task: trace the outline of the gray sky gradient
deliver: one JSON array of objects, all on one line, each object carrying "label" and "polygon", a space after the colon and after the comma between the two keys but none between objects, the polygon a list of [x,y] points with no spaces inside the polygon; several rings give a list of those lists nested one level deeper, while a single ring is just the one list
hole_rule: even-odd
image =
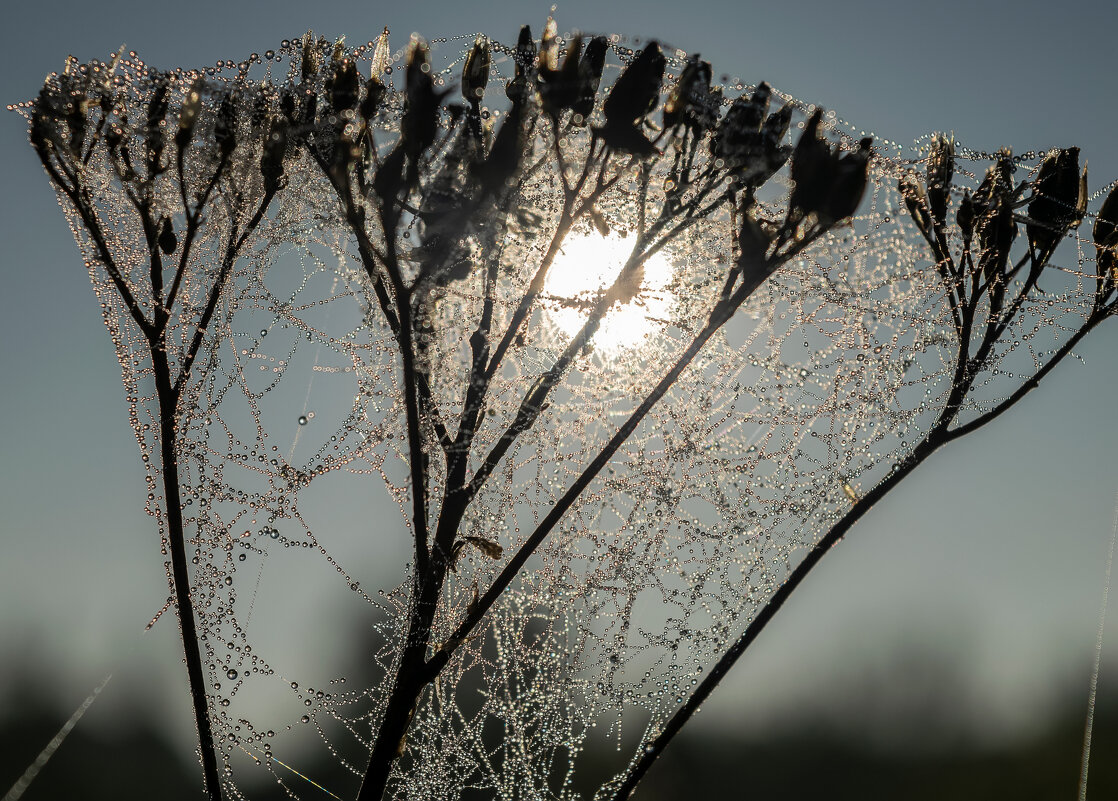
[{"label": "gray sky gradient", "polygon": [[[846,690],[878,686],[884,702],[920,704],[896,694],[912,682],[911,654],[926,661],[931,689],[963,677],[957,696],[989,719],[991,736],[1024,731],[1068,692],[1086,692],[1118,473],[1118,322],[1089,336],[1083,348],[1013,412],[934,457],[867,517],[804,585],[728,681],[700,724],[767,725],[813,704],[841,711]],[[144,477],[126,417],[117,363],[73,241],[17,115],[0,120],[0,228],[2,232],[0,478],[0,682],[25,663],[59,682],[59,704],[72,708],[112,669],[129,678],[110,685],[90,725],[108,725],[114,705],[162,699],[169,731],[190,733],[175,631],[169,620],[142,638],[138,633],[167,596],[153,520],[144,515]],[[966,146],[991,151],[1004,144],[1020,150],[1079,145],[1088,161],[1094,190],[1118,176],[1118,107],[1113,68],[1118,9],[1114,3],[868,2],[569,1],[556,10],[560,27],[655,37],[712,60],[715,72],[772,84],[885,138],[905,143],[934,130],[953,131]],[[397,43],[415,29],[429,37],[480,31],[511,40],[522,22],[541,28],[551,5],[545,2],[219,2],[71,2],[7,4],[0,95],[6,104],[33,97],[46,73],[60,68],[66,55],[103,58],[123,42],[157,67],[201,66],[267,49],[308,29],[361,42],[388,24]],[[1112,625],[1103,665],[1118,666],[1118,633]]]}]

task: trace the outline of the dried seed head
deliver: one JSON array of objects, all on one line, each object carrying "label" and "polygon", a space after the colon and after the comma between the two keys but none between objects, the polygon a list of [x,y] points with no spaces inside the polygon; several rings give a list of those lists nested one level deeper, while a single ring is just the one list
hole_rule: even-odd
[{"label": "dried seed head", "polygon": [[1028,205],[1029,222],[1025,225],[1030,248],[1040,262],[1047,259],[1078,218],[1081,179],[1078,163],[1079,149],[1074,147],[1050,152],[1041,163],[1034,184],[1034,198]]},{"label": "dried seed head", "polygon": [[1107,196],[1095,221],[1092,233],[1096,248],[1096,266],[1099,277],[1104,282],[1108,280],[1113,284],[1118,283],[1118,187],[1114,187]]},{"label": "dried seed head", "polygon": [[710,103],[711,90],[710,85],[712,72],[710,63],[699,59],[698,54],[694,54],[688,60],[669,96],[664,106],[663,115],[664,127],[669,128],[685,126],[694,132],[703,132],[713,125],[716,116],[711,114]]},{"label": "dried seed head", "polygon": [[410,161],[408,177],[409,184],[414,184],[418,177],[418,158],[434,142],[438,130],[437,115],[442,100],[446,93],[435,90],[428,46],[424,40],[418,39],[411,48],[406,73],[406,106],[401,125],[402,141]]},{"label": "dried seed head", "polygon": [[271,121],[263,143],[260,167],[264,182],[266,192],[273,193],[278,190],[284,171],[283,163],[287,145],[287,123],[279,118]]},{"label": "dried seed head", "polygon": [[822,116],[822,108],[817,107],[805,124],[802,134],[791,155],[791,176],[793,187],[789,202],[789,215],[802,217],[820,210],[826,201],[830,191],[831,173],[833,158],[830,147],[819,135],[819,126]]},{"label": "dried seed head", "polygon": [[[577,35],[568,43],[566,54],[561,67],[554,68],[544,65],[558,59],[549,57],[545,59],[544,54],[550,51],[541,51],[540,65],[537,74],[537,85],[543,109],[555,120],[564,111],[572,107],[580,95],[579,68],[582,47],[581,36]],[[549,46],[553,56],[557,48],[553,41]]]},{"label": "dried seed head", "polygon": [[488,81],[491,63],[491,55],[489,41],[485,36],[478,36],[466,58],[463,70],[461,91],[464,98],[469,102],[475,104],[479,102],[483,96]]},{"label": "dried seed head", "polygon": [[583,55],[578,64],[578,98],[572,106],[572,115],[579,115],[584,123],[593,112],[595,99],[604,68],[606,54],[608,47],[608,42],[604,36],[596,36],[589,42]]},{"label": "dried seed head", "polygon": [[531,85],[535,78],[536,46],[529,26],[525,25],[521,28],[514,57],[515,63],[515,76],[508,84],[506,88],[506,95],[512,102],[522,104],[527,103],[531,95]]},{"label": "dried seed head", "polygon": [[485,162],[477,168],[483,193],[488,194],[496,193],[508,186],[512,178],[518,171],[524,151],[523,108],[522,104],[513,104],[503,121]]},{"label": "dried seed head", "polygon": [[214,135],[221,154],[223,158],[228,158],[236,148],[236,111],[231,94],[225,94],[220,103],[214,129]]},{"label": "dried seed head", "polygon": [[391,63],[391,57],[389,43],[389,28],[385,26],[376,41],[370,67],[370,78],[375,80],[379,83],[383,83],[383,77]]},{"label": "dried seed head", "polygon": [[652,41],[642,50],[617,79],[604,103],[603,109],[607,123],[631,125],[654,111],[659,99],[666,62],[657,42]]},{"label": "dried seed head", "polygon": [[356,66],[352,60],[347,58],[333,63],[334,68],[330,88],[330,94],[331,104],[335,112],[339,112],[352,109],[357,102],[360,82]]},{"label": "dried seed head", "polygon": [[868,164],[872,154],[872,138],[867,137],[860,140],[857,150],[841,157],[834,161],[832,182],[825,211],[822,217],[827,221],[838,222],[853,216],[861,202],[867,183]]},{"label": "dried seed head", "polygon": [[959,206],[956,217],[957,224],[963,237],[964,247],[969,247],[972,237],[975,218],[975,206],[968,189],[966,190]]},{"label": "dried seed head", "polygon": [[176,134],[176,145],[181,151],[188,145],[193,133],[201,107],[204,82],[199,78],[194,81],[184,98],[180,112],[179,128]]},{"label": "dried seed head", "polygon": [[768,118],[763,117],[768,108],[771,90],[767,83],[761,82],[751,97],[739,96],[733,103],[722,120],[711,142],[711,152],[722,161],[729,174],[737,176],[745,185],[756,187],[765,182],[784,165],[792,151],[781,145],[791,120],[792,106],[787,104]]},{"label": "dried seed head", "polygon": [[927,196],[923,185],[914,173],[908,172],[903,175],[898,184],[898,190],[904,199],[908,212],[923,236],[930,239],[932,235],[932,221],[928,208]]},{"label": "dried seed head", "polygon": [[312,31],[308,30],[302,40],[301,77],[303,83],[310,83],[318,73],[320,62],[320,57],[318,47]]},{"label": "dried seed head", "polygon": [[955,154],[954,142],[941,134],[933,136],[927,167],[927,195],[932,218],[937,226],[943,226],[945,222],[950,189],[953,173]]}]

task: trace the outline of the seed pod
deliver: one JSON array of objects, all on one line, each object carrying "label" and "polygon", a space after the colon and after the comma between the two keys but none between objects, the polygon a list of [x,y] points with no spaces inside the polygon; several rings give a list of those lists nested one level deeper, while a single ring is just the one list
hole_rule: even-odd
[{"label": "seed pod", "polygon": [[217,117],[214,128],[214,136],[223,159],[227,159],[236,148],[236,127],[235,108],[231,95],[225,93],[219,106]]},{"label": "seed pod", "polygon": [[657,152],[654,144],[635,124],[608,124],[600,128],[596,128],[595,132],[609,148],[616,151],[633,155],[643,159]]},{"label": "seed pod", "polygon": [[273,193],[278,190],[280,181],[284,173],[283,163],[287,145],[287,123],[280,119],[272,119],[263,143],[260,167],[264,182],[266,192]]},{"label": "seed pod", "polygon": [[860,204],[866,188],[867,180],[868,164],[872,154],[872,138],[866,137],[859,141],[858,149],[835,160],[832,172],[832,181],[825,210],[821,216],[824,221],[838,222],[853,216]]},{"label": "seed pod", "polygon": [[495,194],[505,187],[518,170],[524,152],[523,108],[522,104],[513,104],[505,116],[486,160],[478,169],[483,194]]},{"label": "seed pod", "polygon": [[387,203],[394,202],[402,184],[403,170],[405,155],[404,147],[398,145],[381,164],[374,176],[372,184],[374,191],[381,200]]},{"label": "seed pod", "polygon": [[169,255],[175,251],[177,247],[177,242],[171,218],[165,215],[161,220],[160,231],[158,237],[158,246],[163,253]]},{"label": "seed pod", "polygon": [[31,143],[42,161],[46,161],[52,148],[49,131],[50,125],[36,103],[36,107],[32,114],[29,134]]},{"label": "seed pod", "polygon": [[297,106],[294,94],[286,88],[281,91],[280,102],[280,109],[289,123],[295,124]]},{"label": "seed pod", "polygon": [[742,223],[738,237],[738,245],[739,251],[738,264],[745,274],[754,274],[757,268],[765,262],[767,252],[772,240],[770,236],[760,224],[754,215],[752,206],[742,214]]},{"label": "seed pod", "polygon": [[[541,52],[540,64],[537,73],[537,86],[540,96],[542,108],[554,119],[558,119],[560,114],[574,105],[580,96],[579,65],[582,45],[580,36],[576,35],[568,44],[565,58],[561,67],[551,68],[550,63],[557,62],[557,46],[552,42],[547,50]],[[544,53],[549,53],[548,58],[544,59]]]},{"label": "seed pod", "polygon": [[378,37],[375,45],[370,68],[370,78],[375,80],[379,83],[383,83],[383,77],[386,73],[391,61],[391,57],[389,43],[389,30],[386,25]]},{"label": "seed pod", "polygon": [[578,98],[572,107],[572,114],[581,117],[583,121],[587,120],[594,110],[594,102],[603,72],[608,43],[604,36],[596,36],[589,42],[583,55],[579,62],[578,76],[579,86]]},{"label": "seed pod", "polygon": [[945,224],[950,185],[952,180],[955,154],[954,142],[942,135],[933,137],[927,168],[927,196],[932,218],[938,228]]},{"label": "seed pod", "polygon": [[462,95],[468,102],[475,104],[479,102],[483,96],[488,81],[491,65],[491,53],[488,39],[484,36],[478,36],[465,61],[462,78]]},{"label": "seed pod", "polygon": [[788,156],[779,149],[791,117],[791,107],[787,105],[767,120],[764,117],[768,107],[771,90],[767,83],[761,82],[751,98],[741,95],[733,102],[720,123],[711,142],[711,153],[722,160],[724,167],[750,185],[759,185],[781,167]]},{"label": "seed pod", "polygon": [[84,142],[87,125],[87,105],[85,95],[74,91],[71,96],[66,119],[70,130],[69,148],[74,154],[80,156],[80,152]]},{"label": "seed pod", "polygon": [[149,176],[159,171],[159,163],[164,147],[163,126],[168,109],[167,95],[168,91],[168,82],[163,76],[157,76],[155,80],[155,87],[152,96],[147,105],[147,115],[144,132]]},{"label": "seed pod", "polygon": [[988,168],[985,176],[976,191],[972,199],[976,213],[981,213],[985,209],[991,209],[1003,200],[1009,201],[1013,193],[1013,184],[1012,180],[1013,164],[1012,152],[1008,148],[1003,148],[998,151],[995,163]]},{"label": "seed pod", "polygon": [[311,82],[318,73],[320,60],[317,43],[313,35],[312,31],[308,30],[302,40],[301,77],[303,83]]},{"label": "seed pod", "polygon": [[[761,124],[768,112],[771,95],[771,86],[765,82],[761,82],[756,88],[750,99],[738,106],[733,123],[737,128],[744,131],[755,132],[759,131]],[[731,111],[735,111],[732,106]]]},{"label": "seed pod", "polygon": [[501,558],[503,552],[503,548],[495,542],[482,538],[474,536],[466,536],[465,539],[481,551],[487,557],[495,560]]},{"label": "seed pod", "polygon": [[902,176],[898,184],[898,189],[904,200],[909,213],[917,227],[925,238],[932,239],[932,221],[927,206],[927,196],[923,186],[915,174],[909,172]]},{"label": "seed pod", "polygon": [[969,247],[972,237],[975,218],[975,208],[974,203],[968,190],[965,192],[958,209],[956,218],[957,224],[963,237],[964,247]]},{"label": "seed pod", "polygon": [[379,80],[375,78],[370,78],[365,85],[365,96],[362,100],[359,107],[359,112],[367,123],[373,118],[380,105],[386,90],[384,84]]},{"label": "seed pod", "polygon": [[603,110],[608,124],[631,124],[651,113],[658,103],[666,62],[657,42],[653,41],[645,47],[619,76],[605,100]]},{"label": "seed pod", "polygon": [[977,217],[975,225],[975,234],[979,249],[978,268],[988,281],[1001,280],[1009,261],[1010,249],[1017,233],[1017,225],[1013,218],[1012,204],[1003,196],[993,208],[988,208]]},{"label": "seed pod", "polygon": [[54,149],[54,142],[55,132],[52,124],[53,94],[49,86],[44,83],[33,105],[29,135],[32,144],[42,161],[46,161],[50,151]]},{"label": "seed pod", "polygon": [[762,140],[767,148],[774,149],[782,143],[788,131],[793,111],[793,103],[787,102],[778,111],[772,114],[762,123],[761,130]]},{"label": "seed pod", "polygon": [[438,128],[437,119],[438,110],[445,93],[435,92],[429,59],[429,50],[424,40],[418,40],[410,51],[406,74],[406,106],[401,125],[402,141],[409,159],[408,183],[413,185],[418,179],[418,161],[421,155],[435,140]]},{"label": "seed pod", "polygon": [[353,108],[357,101],[359,89],[359,78],[356,67],[353,61],[349,59],[344,59],[336,64],[330,91],[331,104],[335,112],[341,112]]},{"label": "seed pod", "polygon": [[1101,208],[1095,221],[1092,233],[1096,248],[1096,268],[1101,281],[1118,282],[1118,186],[1110,191]]},{"label": "seed pod", "polygon": [[1029,221],[1026,226],[1030,249],[1038,261],[1044,261],[1050,256],[1076,219],[1080,193],[1080,174],[1078,164],[1079,149],[1074,147],[1050,152],[1041,164],[1034,182],[1034,198],[1028,205]]},{"label": "seed pod", "polygon": [[180,113],[179,127],[175,137],[176,145],[180,151],[184,150],[189,143],[196,125],[199,112],[201,108],[203,83],[200,78],[194,81],[183,101]]},{"label": "seed pod", "polygon": [[521,28],[514,57],[515,63],[515,76],[508,84],[506,88],[506,96],[514,103],[527,103],[531,94],[531,84],[534,80],[535,74],[536,46],[529,26],[525,25]]},{"label": "seed pod", "polygon": [[614,84],[604,102],[603,109],[607,124],[594,130],[611,149],[644,158],[655,152],[656,148],[640,128],[644,118],[655,109],[658,101],[666,60],[656,42],[650,42],[629,65]]},{"label": "seed pod", "polygon": [[331,60],[334,65],[340,64],[345,58],[346,49],[345,48],[345,36],[343,35],[335,40],[332,50]]},{"label": "seed pod", "polygon": [[793,185],[789,202],[789,212],[792,217],[801,217],[820,210],[829,195],[832,176],[833,161],[830,147],[819,136],[818,130],[822,115],[822,109],[817,107],[805,124],[803,132],[792,153],[791,160],[791,177]]},{"label": "seed pod", "polygon": [[685,126],[693,132],[699,133],[709,128],[713,121],[712,115],[708,113],[711,90],[710,85],[712,70],[709,62],[699,60],[698,54],[694,54],[688,60],[669,96],[663,111],[663,120],[665,128],[675,128]]}]

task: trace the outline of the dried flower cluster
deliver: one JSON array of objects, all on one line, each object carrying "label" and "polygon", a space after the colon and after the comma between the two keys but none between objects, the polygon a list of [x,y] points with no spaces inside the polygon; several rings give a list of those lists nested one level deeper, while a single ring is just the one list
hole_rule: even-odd
[{"label": "dried flower cluster", "polygon": [[[238,760],[264,765],[296,797],[278,750],[307,723],[353,776],[357,798],[578,797],[606,737],[622,752],[596,796],[622,800],[830,545],[931,453],[1011,407],[1116,308],[1118,201],[1112,190],[1094,218],[1097,273],[1053,265],[1060,245],[1090,213],[1076,148],[1052,152],[1015,184],[1020,162],[1003,150],[976,187],[956,185],[956,143],[933,137],[920,177],[913,161],[841,135],[834,118],[771,89],[714,79],[710,63],[648,43],[634,52],[619,37],[562,35],[551,19],[538,42],[525,26],[514,45],[471,35],[443,69],[421,39],[394,53],[387,33],[357,48],[307,35],[263,56],[209,70],[160,72],[125,54],[53,74],[27,110],[31,140],[71,221],[117,346],[183,637],[207,791],[212,799],[245,796]],[[257,591],[237,565],[274,562],[283,549],[336,572],[377,633],[363,687],[314,691],[279,667],[283,649],[249,634]],[[370,593],[362,564],[336,556],[355,547],[371,560],[398,531],[378,519],[348,533],[322,506],[317,487],[384,497],[399,508],[410,554],[406,574]],[[617,267],[601,284],[561,293],[555,280],[592,271],[564,256],[580,236],[604,254],[622,241]],[[637,345],[608,347],[609,319],[626,311],[641,318]],[[554,325],[559,311],[579,314],[573,332]],[[1028,246],[1014,262],[1015,233],[1023,222]],[[266,711],[242,699],[262,689]],[[1032,342],[1055,338],[1043,359]]]}]

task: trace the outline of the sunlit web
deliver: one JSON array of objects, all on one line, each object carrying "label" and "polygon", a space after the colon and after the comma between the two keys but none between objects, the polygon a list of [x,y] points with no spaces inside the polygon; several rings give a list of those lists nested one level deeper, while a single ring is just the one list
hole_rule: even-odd
[{"label": "sunlit web", "polygon": [[[524,574],[422,698],[390,791],[396,798],[583,797],[625,769],[806,551],[856,499],[906,456],[946,401],[955,336],[939,278],[895,191],[898,175],[925,155],[879,145],[861,213],[770,279],[707,348],[569,513]],[[321,797],[308,776],[343,798],[352,796],[365,765],[410,607],[409,485],[396,345],[355,257],[354,242],[319,167],[304,156],[287,165],[287,189],[234,272],[206,341],[205,356],[180,411],[187,523],[215,727],[232,797],[251,797],[261,779],[280,782],[297,798]],[[687,343],[715,300],[732,251],[728,213],[707,216],[648,262],[636,297],[612,310],[563,386],[477,497],[461,533],[497,542],[511,554]],[[581,227],[567,237],[524,332],[495,378],[480,423],[477,451],[487,453],[515,417],[525,391],[565,348],[630,249],[639,187],[627,178],[595,210],[608,233]],[[494,317],[502,331],[541,260],[563,192],[548,157],[553,135],[542,118],[532,130],[527,163],[543,165],[526,179],[504,235],[473,233],[468,245],[499,268]],[[1007,383],[1034,371],[1080,318],[1094,269],[1071,249],[987,365],[988,381],[964,418],[1005,396]],[[75,216],[74,226],[120,358],[131,417],[148,470],[149,511],[161,519],[156,415],[145,348]],[[430,379],[434,408],[454,422],[485,285],[477,272],[431,291]],[[303,45],[297,40],[239,65],[172,75],[172,119],[195,77],[215,90],[236,88],[246,132],[254,109],[277,103],[276,86],[297,86]],[[139,287],[147,274],[146,250],[110,160],[98,150],[86,168],[107,188],[95,201],[112,226],[111,246],[136,255],[121,266]],[[450,578],[433,640],[445,638],[502,564],[467,547]],[[184,308],[196,308],[228,220],[218,209],[200,235],[199,258],[183,284]],[[151,87],[149,68],[131,56],[117,68],[138,131]],[[384,39],[342,51],[392,82],[406,56]],[[498,123],[512,66],[509,42],[493,39],[494,71],[485,99]],[[456,81],[473,35],[436,42],[436,75],[447,88]],[[397,138],[402,104],[397,84],[375,124],[382,155]],[[666,202],[662,188],[674,145],[665,139],[666,157],[650,162],[649,214]],[[564,130],[569,170],[576,173],[592,142],[586,126]],[[634,53],[625,39],[612,36],[605,87]],[[961,147],[960,184],[975,185],[986,163]],[[824,127],[849,147],[857,132],[830,114]],[[789,185],[782,172],[763,201],[776,204]],[[669,50],[669,84],[679,75],[686,53]],[[727,102],[753,85],[725,76]],[[243,147],[241,169],[256,171],[261,154]],[[399,236],[402,255],[417,247],[418,229]],[[335,45],[310,40],[326,59]],[[796,131],[807,106],[794,102]],[[439,173],[445,151],[424,172]]]}]

